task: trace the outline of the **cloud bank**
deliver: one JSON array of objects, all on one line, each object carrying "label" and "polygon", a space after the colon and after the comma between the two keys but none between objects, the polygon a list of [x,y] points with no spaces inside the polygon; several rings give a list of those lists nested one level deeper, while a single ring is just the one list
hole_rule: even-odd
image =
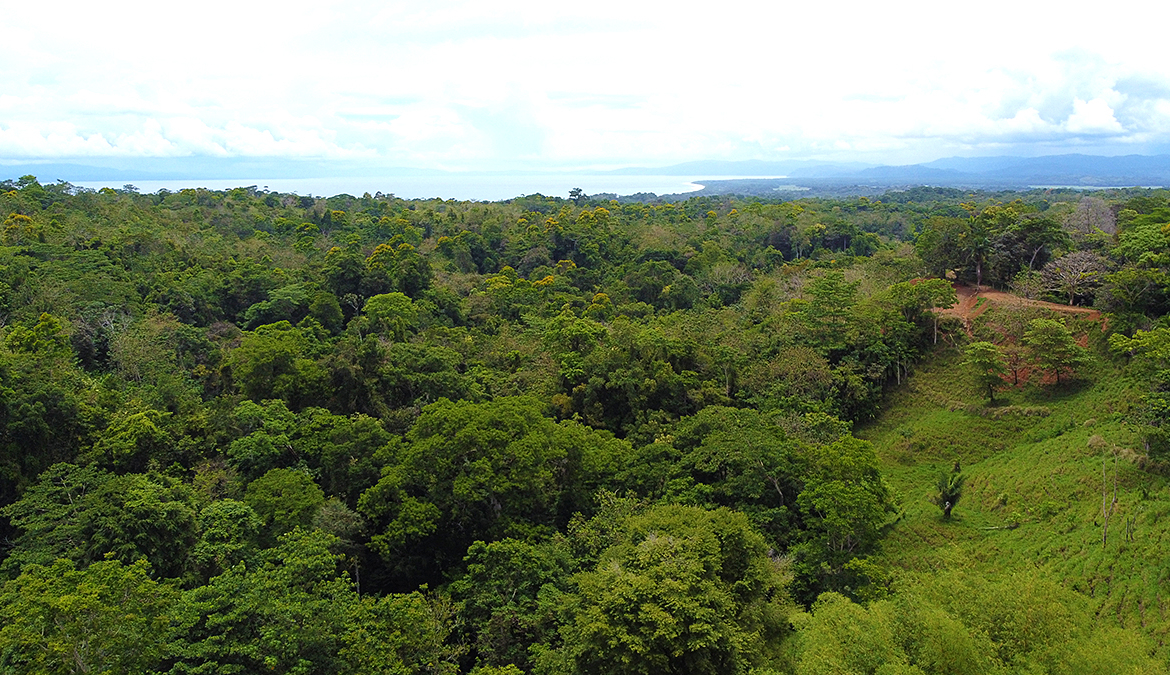
[{"label": "cloud bank", "polygon": [[447,169],[504,169],[665,164],[696,159],[838,158],[906,164],[950,155],[1163,152],[1170,150],[1170,78],[1157,21],[1140,19],[1147,6],[1128,2],[1110,9],[1069,3],[1056,10],[1004,2],[949,7],[927,2],[796,4],[601,2],[573,5],[514,0],[478,2],[68,3],[47,22],[43,9],[27,4],[9,9],[0,60],[0,160],[121,157],[239,157],[339,159]]}]

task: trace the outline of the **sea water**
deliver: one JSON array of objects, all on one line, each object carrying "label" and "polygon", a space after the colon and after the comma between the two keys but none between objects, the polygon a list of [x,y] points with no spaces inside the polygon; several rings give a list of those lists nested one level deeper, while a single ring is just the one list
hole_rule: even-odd
[{"label": "sea water", "polygon": [[[626,195],[641,193],[676,194],[692,192],[703,188],[696,182],[707,179],[726,180],[742,177],[734,176],[684,177],[680,176],[634,175],[539,174],[535,175],[468,174],[367,177],[195,179],[142,180],[131,183],[142,193],[153,193],[163,189],[177,191],[186,188],[203,188],[219,190],[253,186],[260,190],[309,196],[360,195],[382,193],[410,199],[444,199],[496,201],[539,193],[547,196],[568,197],[571,189],[580,188],[588,195],[607,193]],[[75,185],[93,189],[105,187],[123,188],[126,181],[77,181]]]}]

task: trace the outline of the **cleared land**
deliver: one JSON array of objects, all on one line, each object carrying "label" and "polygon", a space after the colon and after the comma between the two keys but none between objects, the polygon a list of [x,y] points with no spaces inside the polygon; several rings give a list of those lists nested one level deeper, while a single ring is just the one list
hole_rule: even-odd
[{"label": "cleared land", "polygon": [[[1119,626],[1139,628],[1155,639],[1163,659],[1170,651],[1170,598],[1164,593],[1170,582],[1170,489],[1160,467],[1150,465],[1139,455],[1140,439],[1123,423],[1122,413],[1140,393],[1140,386],[1126,377],[1116,365],[1100,361],[1077,382],[1061,387],[1032,383],[1006,388],[991,407],[966,375],[958,348],[940,344],[940,354],[924,363],[890,399],[882,416],[856,433],[875,443],[889,482],[902,494],[903,514],[891,528],[878,559],[891,570],[892,584],[943,570],[965,570],[992,577],[1034,570],[1084,594],[1098,615]],[[1037,312],[1075,313],[1074,328],[1086,343],[1100,339],[1099,314],[1082,308],[1023,301],[1007,294],[982,292],[961,295],[960,306],[947,312],[962,319],[976,335],[995,336]],[[928,501],[939,472],[950,471],[957,460],[968,475],[967,488],[950,521],[943,521],[939,509]],[[1108,521],[1108,539],[1103,543],[1102,489],[1111,496],[1116,472],[1117,507]]]}]

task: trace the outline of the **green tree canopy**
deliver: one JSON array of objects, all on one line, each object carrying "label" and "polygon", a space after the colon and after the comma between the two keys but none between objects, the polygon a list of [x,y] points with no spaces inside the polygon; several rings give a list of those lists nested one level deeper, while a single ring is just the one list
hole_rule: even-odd
[{"label": "green tree canopy", "polygon": [[842,590],[848,583],[846,564],[851,560],[870,551],[877,542],[884,526],[895,508],[894,496],[879,472],[876,453],[869,442],[846,436],[830,444],[809,446],[804,489],[796,500],[806,524],[806,541],[795,548],[801,585],[797,592],[806,598],[813,589]]},{"label": "green tree canopy", "polygon": [[352,582],[338,571],[338,557],[329,550],[336,540],[325,533],[296,530],[282,537],[276,547],[266,551],[255,568],[239,564],[200,587],[185,593],[169,635],[167,662],[173,675],[189,673],[310,673],[355,675],[374,671],[404,675],[421,671],[454,674],[454,651],[444,644],[451,627],[440,606],[434,606],[419,594],[359,598]]},{"label": "green tree canopy", "polygon": [[973,372],[977,385],[981,388],[986,387],[990,401],[994,403],[994,392],[997,387],[1002,387],[1007,370],[1007,365],[1003,355],[999,348],[990,342],[981,341],[970,344],[965,351],[966,357],[964,364]]},{"label": "green tree canopy", "polygon": [[557,423],[543,416],[538,400],[521,397],[504,397],[482,404],[442,400],[427,407],[397,450],[394,460],[385,468],[381,479],[361,496],[358,510],[379,525],[370,545],[389,563],[415,567],[403,573],[427,575],[458,562],[472,541],[497,539],[509,536],[524,537],[566,523],[573,513],[586,509],[601,480],[613,472],[616,463],[629,447],[604,432],[593,431],[575,422]]},{"label": "green tree canopy", "polygon": [[187,564],[187,555],[196,537],[196,513],[189,489],[174,479],[137,474],[115,475],[90,467],[58,464],[49,468],[18,502],[4,508],[2,512],[20,532],[13,548],[3,563],[5,569],[15,573],[28,564],[50,565],[56,558],[65,558],[84,566],[103,559],[108,554],[128,564],[144,558],[150,562],[154,571],[162,577],[181,577]]},{"label": "green tree canopy", "polygon": [[297,528],[308,528],[317,510],[325,501],[324,493],[306,471],[290,468],[277,468],[269,471],[248,485],[244,502],[258,515],[264,529],[266,541],[272,542],[278,537]]},{"label": "green tree canopy", "polygon": [[70,561],[60,559],[49,566],[33,565],[25,567],[19,576],[0,587],[0,668],[9,672],[39,673],[58,675],[95,672],[128,675],[151,671],[159,665],[164,654],[165,634],[175,615],[179,593],[172,585],[152,580],[149,566],[144,560],[128,565],[116,560],[100,560],[79,571]]},{"label": "green tree canopy", "polygon": [[1023,341],[1028,348],[1035,362],[1043,369],[1052,373],[1059,385],[1062,375],[1067,376],[1073,374],[1079,369],[1089,365],[1092,361],[1088,351],[1077,343],[1071,332],[1063,323],[1050,319],[1035,319],[1029,323]]},{"label": "green tree canopy", "polygon": [[785,590],[786,576],[783,567],[768,555],[768,547],[743,515],[724,509],[709,511],[685,506],[663,506],[629,518],[623,523],[621,540],[604,551],[596,567],[573,577],[576,588],[566,599],[570,617],[563,627],[564,652],[574,672],[608,674],[682,672],[698,674],[745,673],[779,656],[770,649],[786,631],[789,604]]}]

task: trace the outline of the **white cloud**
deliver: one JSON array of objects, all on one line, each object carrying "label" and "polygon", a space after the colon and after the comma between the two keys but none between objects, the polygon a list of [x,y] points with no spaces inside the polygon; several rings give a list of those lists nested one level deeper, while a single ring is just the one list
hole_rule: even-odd
[{"label": "white cloud", "polygon": [[1114,116],[1114,111],[1105,100],[1099,98],[1086,101],[1076,98],[1073,103],[1074,111],[1065,122],[1064,128],[1071,133],[1078,134],[1110,134],[1123,133],[1124,129]]},{"label": "white cloud", "polygon": [[1003,132],[1012,135],[1042,133],[1052,131],[1052,125],[1041,118],[1039,111],[1034,108],[1030,107],[1019,111],[1011,118],[1002,121],[999,125]]},{"label": "white cloud", "polygon": [[[0,158],[76,155],[366,157],[436,166],[609,163],[655,164],[709,157],[834,156],[893,161],[925,161],[948,151],[1040,147],[1082,137],[1151,146],[1170,141],[1170,74],[1165,70],[1158,22],[1132,22],[1133,0],[1087,19],[1073,7],[1056,14],[1039,4],[990,0],[975,11],[920,1],[767,4],[731,0],[720,5],[604,0],[584,6],[522,0],[356,1],[85,3],[64,0],[50,23],[29,3],[7,10],[0,56]],[[1024,38],[1001,23],[1009,14],[1017,25],[1045,26]]]},{"label": "white cloud", "polygon": [[130,156],[173,156],[181,154],[181,149],[174,143],[163,135],[162,125],[156,120],[148,119],[140,131],[119,136],[115,146]]},{"label": "white cloud", "polygon": [[46,125],[43,129],[26,124],[18,123],[6,127],[0,127],[0,157],[9,158],[48,158],[78,156],[96,156],[114,154],[114,149],[99,133],[83,137],[71,124],[58,122]]},{"label": "white cloud", "polygon": [[361,147],[341,147],[329,139],[330,132],[301,127],[274,130],[230,122],[220,127],[213,127],[195,117],[177,117],[159,121],[149,117],[138,129],[124,133],[85,133],[69,123],[56,122],[40,124],[16,123],[5,128],[0,125],[0,158],[19,158],[23,159],[108,156],[127,157],[163,157],[197,155],[220,157],[242,156],[279,157],[349,158],[371,157],[373,152]]}]

